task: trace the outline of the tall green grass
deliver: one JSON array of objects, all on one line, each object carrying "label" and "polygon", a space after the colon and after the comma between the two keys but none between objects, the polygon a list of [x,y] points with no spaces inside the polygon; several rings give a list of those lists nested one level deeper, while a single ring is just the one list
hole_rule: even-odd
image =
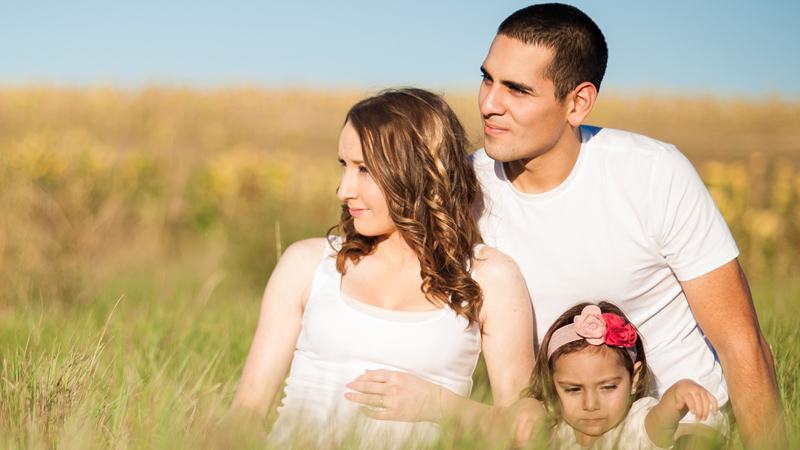
[{"label": "tall green grass", "polygon": [[[29,88],[0,91],[0,352],[0,448],[196,448],[230,446],[261,448],[264,444],[258,432],[234,432],[225,418],[255,329],[261,293],[282,247],[305,237],[322,235],[336,220],[340,210],[334,195],[339,171],[335,154],[343,114],[361,95],[231,89],[205,92],[155,88],[133,93],[111,89],[68,90]],[[679,145],[696,164],[727,219],[742,250],[741,260],[750,278],[762,327],[774,352],[792,443],[800,439],[798,328],[800,229],[800,152],[794,144],[800,105],[772,100],[759,103],[722,102],[711,99],[617,98],[602,101],[590,122],[644,132]],[[465,122],[476,148],[481,145],[474,95],[451,95],[449,99]],[[442,443],[441,448],[484,448],[473,436],[460,435]],[[490,399],[485,371],[476,372],[475,398]]]}]

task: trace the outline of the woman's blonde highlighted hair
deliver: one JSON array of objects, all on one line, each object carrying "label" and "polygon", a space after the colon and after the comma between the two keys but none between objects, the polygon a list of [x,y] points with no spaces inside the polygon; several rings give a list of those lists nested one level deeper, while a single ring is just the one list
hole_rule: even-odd
[{"label": "woman's blonde highlighted hair", "polygon": [[[464,129],[454,113],[443,99],[437,95],[421,89],[407,88],[386,91],[357,103],[348,112],[345,123],[350,123],[360,138],[365,166],[385,197],[391,219],[403,237],[416,252],[421,265],[422,291],[431,302],[440,306],[447,305],[457,313],[467,318],[470,324],[480,323],[479,314],[482,303],[482,291],[470,274],[476,244],[482,242],[473,212],[479,193],[479,185],[467,155],[468,142]],[[347,260],[355,263],[375,250],[379,238],[357,234],[347,205],[343,205],[340,223],[329,230],[329,234],[338,229],[346,238],[337,255],[336,267],[339,272],[345,273]]]}]

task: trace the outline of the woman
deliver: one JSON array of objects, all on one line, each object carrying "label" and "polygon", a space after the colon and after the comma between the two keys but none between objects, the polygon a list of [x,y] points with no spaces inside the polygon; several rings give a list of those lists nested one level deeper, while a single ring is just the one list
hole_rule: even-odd
[{"label": "woman", "polygon": [[[483,246],[472,212],[480,188],[468,160],[466,135],[454,113],[440,97],[421,89],[404,89],[385,92],[356,104],[349,112],[339,140],[339,158],[343,170],[337,197],[344,203],[339,228],[343,235],[299,241],[288,248],[276,267],[265,291],[256,333],[233,404],[234,409],[254,412],[263,419],[292,364],[279,417],[270,438],[278,443],[303,438],[314,444],[338,445],[352,432],[366,445],[375,446],[378,440],[390,446],[420,443],[433,439],[438,429],[433,423],[455,414],[484,412],[487,407],[468,400],[472,376],[481,349],[485,355],[495,405],[510,405],[526,385],[533,365],[532,312],[525,284],[515,262],[496,250]],[[354,394],[345,386],[366,370],[381,369],[414,375],[420,391],[393,395]],[[361,414],[353,396],[394,420],[381,422]]]}]

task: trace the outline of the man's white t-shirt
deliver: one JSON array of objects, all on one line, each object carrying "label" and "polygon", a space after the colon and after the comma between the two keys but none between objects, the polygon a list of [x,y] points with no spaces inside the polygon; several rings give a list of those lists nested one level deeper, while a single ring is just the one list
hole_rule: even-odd
[{"label": "man's white t-shirt", "polygon": [[516,260],[526,280],[533,304],[540,341],[551,324],[569,307],[579,302],[607,300],[619,305],[638,328],[644,340],[648,362],[654,373],[658,395],[682,378],[694,379],[716,396],[721,405],[728,400],[727,388],[718,360],[695,320],[679,282],[696,278],[724,265],[738,256],[738,249],[724,220],[703,183],[691,164],[675,147],[641,135],[607,128],[581,127],[582,145],[574,170],[560,186],[545,193],[532,195],[520,192],[508,181],[502,164],[494,161],[481,149],[471,157],[485,194],[484,209],[479,224],[484,240]]}]

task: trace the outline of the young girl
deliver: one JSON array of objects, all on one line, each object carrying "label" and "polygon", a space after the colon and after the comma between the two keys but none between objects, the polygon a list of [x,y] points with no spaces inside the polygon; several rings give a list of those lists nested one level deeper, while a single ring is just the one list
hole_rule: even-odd
[{"label": "young girl", "polygon": [[[279,416],[269,437],[275,447],[341,447],[352,432],[364,448],[416,447],[436,440],[438,426],[430,422],[467,410],[484,408],[468,399],[479,354],[484,353],[496,406],[512,404],[526,384],[533,365],[532,311],[525,283],[514,261],[482,243],[472,211],[480,189],[467,157],[468,138],[455,115],[442,98],[418,88],[387,91],[358,103],[349,111],[339,141],[338,158],[343,172],[337,194],[343,205],[339,228],[341,235],[298,241],[287,249],[272,274],[265,291],[257,328],[232,408],[256,416],[262,424],[289,371]],[[355,394],[351,382],[368,369],[372,375],[389,371],[419,380],[409,392],[401,392],[385,382],[373,382],[371,394]]]},{"label": "young girl", "polygon": [[690,411],[702,422],[710,414],[718,414],[717,399],[704,388],[691,380],[680,380],[664,392],[660,401],[650,396],[650,379],[643,344],[636,330],[619,308],[608,301],[599,304],[581,303],[571,308],[559,317],[546,334],[539,352],[529,388],[523,394],[527,399],[522,400],[509,411],[518,443],[522,444],[529,440],[533,431],[548,427],[551,448],[580,449],[615,449],[619,448],[646,449],[670,447],[680,420]]}]

